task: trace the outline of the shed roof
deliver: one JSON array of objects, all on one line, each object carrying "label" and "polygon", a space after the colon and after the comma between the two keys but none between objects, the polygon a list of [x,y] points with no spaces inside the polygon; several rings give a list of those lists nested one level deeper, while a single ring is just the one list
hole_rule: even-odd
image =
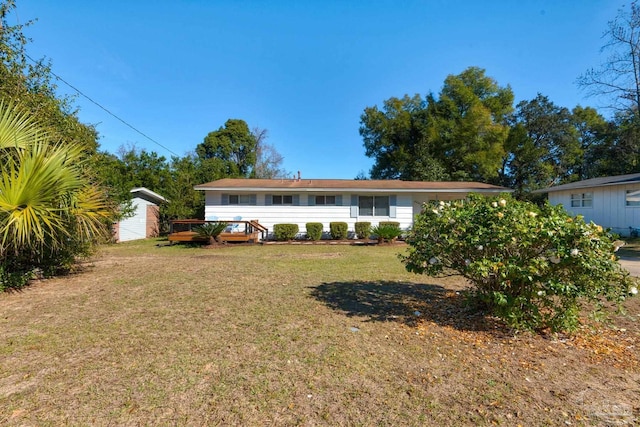
[{"label": "shed roof", "polygon": [[507,188],[478,182],[441,182],[386,180],[353,180],[331,179],[238,179],[226,178],[195,186],[196,190],[258,191],[307,192],[319,192],[340,190],[345,191],[398,192],[441,192],[445,191],[454,192],[490,192],[494,193],[509,192],[513,190]]},{"label": "shed roof", "polygon": [[164,197],[159,194],[152,191],[144,187],[138,187],[131,190],[129,191],[134,195],[137,193],[141,195],[145,196],[152,201],[156,203],[160,203],[167,202],[167,201]]},{"label": "shed roof", "polygon": [[608,186],[625,184],[629,183],[640,182],[640,173],[631,174],[594,178],[575,182],[537,190],[533,193],[545,193],[569,190]]}]

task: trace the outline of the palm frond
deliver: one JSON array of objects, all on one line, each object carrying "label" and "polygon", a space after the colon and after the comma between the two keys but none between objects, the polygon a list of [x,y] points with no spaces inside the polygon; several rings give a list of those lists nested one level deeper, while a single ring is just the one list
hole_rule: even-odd
[{"label": "palm frond", "polygon": [[16,105],[11,102],[7,103],[0,101],[0,159],[4,157],[9,149],[23,149],[35,141],[47,139],[47,134],[31,117],[27,112],[21,112]]}]

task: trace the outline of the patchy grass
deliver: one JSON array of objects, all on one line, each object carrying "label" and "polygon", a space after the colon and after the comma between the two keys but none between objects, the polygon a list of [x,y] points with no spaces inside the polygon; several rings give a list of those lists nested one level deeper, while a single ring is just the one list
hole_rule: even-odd
[{"label": "patchy grass", "polygon": [[229,246],[210,250],[186,246],[156,247],[154,242],[134,242],[107,247],[79,273],[68,277],[42,281],[22,291],[0,296],[0,425],[419,425],[633,425],[640,417],[640,368],[638,361],[640,305],[637,298],[628,302],[627,315],[614,318],[616,327],[586,328],[574,337],[543,337],[511,333],[497,320],[466,311],[459,292],[466,284],[454,278],[436,279],[407,274],[397,258],[398,247],[304,246]]}]

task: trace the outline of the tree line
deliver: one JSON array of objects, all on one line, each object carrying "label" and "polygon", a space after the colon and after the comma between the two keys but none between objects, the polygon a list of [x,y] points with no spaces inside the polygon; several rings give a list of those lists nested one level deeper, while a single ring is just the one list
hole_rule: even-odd
[{"label": "tree line", "polygon": [[161,223],[166,226],[169,220],[183,218],[204,218],[204,193],[195,190],[193,186],[223,178],[280,178],[291,175],[282,168],[283,158],[272,145],[266,141],[268,135],[267,130],[258,128],[250,129],[245,121],[240,119],[229,119],[218,129],[207,134],[203,141],[196,146],[194,151],[182,157],[174,156],[168,159],[154,152],[132,146],[120,148],[116,155],[102,150],[94,155],[94,164],[96,175],[103,184],[110,189],[113,198],[123,205],[130,199],[130,190],[137,187],[146,187],[168,199],[171,203],[161,206]]},{"label": "tree line", "polygon": [[431,180],[476,180],[514,188],[518,197],[530,197],[531,191],[559,184],[595,177],[640,172],[640,9],[634,1],[628,10],[622,10],[607,26],[603,50],[609,54],[600,66],[586,71],[576,82],[589,95],[604,98],[613,116],[607,119],[594,108],[577,106],[571,109],[558,105],[540,92],[534,99],[521,101],[514,106],[514,93],[508,85],[503,86],[487,75],[484,69],[471,67],[456,75],[449,75],[438,94],[392,97],[384,101],[380,109],[376,106],[366,108],[360,119],[360,133],[363,139],[366,155],[375,160],[369,176],[375,179]]},{"label": "tree line", "polygon": [[447,76],[439,95],[393,97],[384,101],[382,108],[367,107],[361,117],[360,129],[367,155],[375,160],[369,175],[375,179],[479,181],[501,185],[515,189],[518,197],[527,197],[531,191],[563,183],[601,176],[638,172],[638,160],[640,153],[636,109],[617,112],[612,119],[607,120],[594,108],[577,106],[571,109],[557,105],[546,96],[539,94],[532,100],[522,101],[514,105],[514,94],[509,86],[501,86],[482,69],[471,67],[459,74]]}]

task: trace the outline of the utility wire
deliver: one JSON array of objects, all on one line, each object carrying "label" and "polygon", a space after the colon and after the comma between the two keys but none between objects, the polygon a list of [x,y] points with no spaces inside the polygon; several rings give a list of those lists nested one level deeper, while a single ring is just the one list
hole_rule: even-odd
[{"label": "utility wire", "polygon": [[[179,155],[167,147],[152,138],[146,134],[113,113],[105,107],[100,104],[94,100],[77,88],[55,73],[49,69],[50,74],[54,76],[56,79],[61,81],[75,91],[80,95],[125,125],[152,142],[162,148],[174,155],[180,157]],[[23,52],[24,56],[37,65],[39,63],[32,58],[25,52]]]}]

